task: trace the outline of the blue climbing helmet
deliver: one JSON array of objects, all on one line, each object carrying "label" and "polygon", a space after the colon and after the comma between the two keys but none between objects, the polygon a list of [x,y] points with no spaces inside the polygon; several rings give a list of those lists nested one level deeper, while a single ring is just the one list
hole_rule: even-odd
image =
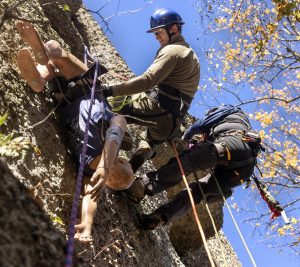
[{"label": "blue climbing helmet", "polygon": [[182,20],[181,16],[178,13],[171,9],[167,8],[162,8],[157,10],[153,13],[153,14],[150,19],[150,28],[147,32],[149,33],[156,29],[170,25],[174,24],[183,25],[184,23]]}]

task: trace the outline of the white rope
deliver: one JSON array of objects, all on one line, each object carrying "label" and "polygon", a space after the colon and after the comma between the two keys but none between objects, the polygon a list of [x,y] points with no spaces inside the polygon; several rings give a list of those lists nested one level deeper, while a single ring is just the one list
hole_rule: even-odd
[{"label": "white rope", "polygon": [[200,221],[199,216],[198,216],[194,201],[191,191],[191,190],[187,181],[182,165],[178,155],[176,147],[174,141],[172,140],[173,149],[177,160],[180,171],[189,196],[191,204],[194,217],[204,245],[204,247],[208,256],[208,258],[212,267],[215,267],[215,263],[214,262],[208,246],[208,245],[203,228]]},{"label": "white rope", "polygon": [[233,221],[239,235],[248,254],[254,267],[258,267],[257,266],[253,257],[249,249],[241,232],[233,215],[231,211],[230,207],[227,202],[225,198],[221,188],[214,174],[211,171],[211,175],[213,176],[216,183],[221,194],[225,204]]},{"label": "white rope", "polygon": [[228,262],[227,264],[224,248],[224,246],[221,241],[216,225],[211,213],[210,209],[206,200],[206,197],[200,183],[199,184],[198,178],[196,173],[194,173],[195,177],[197,180],[199,188],[202,194],[203,199],[205,204],[206,209],[208,213],[213,226],[214,231],[216,235],[219,245],[221,249],[223,259],[226,267],[228,267]]}]

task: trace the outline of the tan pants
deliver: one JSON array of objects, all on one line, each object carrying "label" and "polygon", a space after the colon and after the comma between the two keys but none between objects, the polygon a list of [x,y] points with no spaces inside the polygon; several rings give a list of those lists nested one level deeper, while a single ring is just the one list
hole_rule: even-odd
[{"label": "tan pants", "polygon": [[[141,138],[148,141],[153,144],[157,143],[161,143],[167,140],[172,138],[180,129],[181,124],[180,119],[174,117],[171,113],[160,107],[159,103],[156,99],[149,96],[145,93],[140,93],[132,96],[133,103],[129,106],[125,106],[120,112],[122,114],[126,114],[135,117],[144,121],[149,121],[155,123],[155,125],[148,126],[147,132],[142,134]],[[133,122],[137,124],[144,125],[147,123],[135,121]]]}]

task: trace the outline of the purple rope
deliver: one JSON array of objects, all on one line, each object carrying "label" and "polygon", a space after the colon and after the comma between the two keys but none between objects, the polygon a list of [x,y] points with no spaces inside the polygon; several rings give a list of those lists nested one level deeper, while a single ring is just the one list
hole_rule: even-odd
[{"label": "purple rope", "polygon": [[92,57],[87,47],[88,46],[84,46],[84,63],[87,67],[88,65],[88,58],[92,59]]},{"label": "purple rope", "polygon": [[83,140],[83,145],[81,153],[81,160],[77,176],[76,187],[71,213],[70,220],[69,233],[69,237],[67,246],[67,250],[66,263],[65,267],[71,267],[72,265],[74,249],[74,243],[75,225],[77,217],[77,213],[79,204],[79,201],[81,190],[83,178],[84,168],[84,160],[86,153],[87,150],[88,134],[92,108],[95,94],[95,91],[96,83],[98,75],[98,60],[96,60],[96,66],[95,71],[92,88],[91,91],[90,104],[88,112],[87,124],[86,125]]}]

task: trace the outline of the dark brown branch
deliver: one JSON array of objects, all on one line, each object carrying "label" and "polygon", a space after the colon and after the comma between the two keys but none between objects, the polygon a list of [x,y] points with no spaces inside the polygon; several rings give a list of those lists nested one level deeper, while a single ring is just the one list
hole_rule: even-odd
[{"label": "dark brown branch", "polygon": [[100,13],[101,9],[99,9],[96,11],[91,10],[86,8],[82,8],[85,10],[93,14],[96,14],[105,25],[106,29],[107,29],[106,32],[110,32],[112,35],[112,32],[109,27],[109,25],[107,21],[105,19]]},{"label": "dark brown branch", "polygon": [[17,8],[19,6],[28,0],[20,0],[20,1],[16,3],[12,6],[4,10],[4,11],[0,16],[0,28],[1,28],[6,20],[11,19],[16,17],[12,14]]},{"label": "dark brown branch", "polygon": [[[258,103],[262,101],[268,100],[272,100],[280,102],[282,102],[287,103],[285,104],[291,103],[298,100],[299,98],[300,100],[300,96],[297,96],[297,97],[290,99],[285,99],[274,97],[264,97],[260,98],[247,101],[243,102],[242,102],[236,106],[240,106],[252,103],[258,102]],[[233,94],[235,93],[230,92]]]}]

